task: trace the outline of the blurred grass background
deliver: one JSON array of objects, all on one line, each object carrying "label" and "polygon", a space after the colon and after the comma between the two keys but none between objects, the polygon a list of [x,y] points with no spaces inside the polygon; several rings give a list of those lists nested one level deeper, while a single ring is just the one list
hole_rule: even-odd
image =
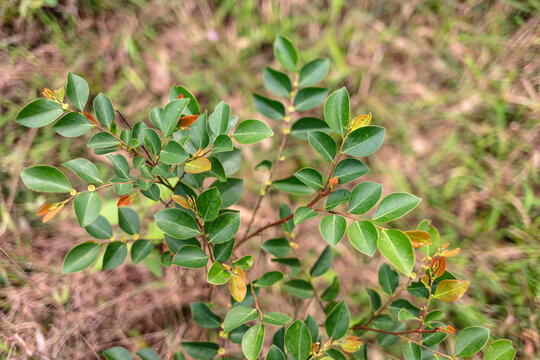
[{"label": "blurred grass background", "polygon": [[[382,149],[368,160],[372,178],[385,184],[385,191],[409,191],[424,198],[422,205],[404,224],[411,225],[423,218],[431,218],[446,240],[463,248],[461,254],[451,260],[455,275],[472,280],[467,299],[448,307],[457,328],[479,323],[490,328],[494,336],[513,339],[521,358],[535,359],[539,355],[540,253],[539,239],[540,213],[540,3],[534,0],[452,1],[308,1],[186,1],[146,0],[118,1],[92,0],[5,0],[0,3],[0,174],[2,222],[0,230],[3,246],[46,291],[31,293],[29,280],[15,271],[4,257],[0,257],[3,287],[0,308],[14,326],[3,324],[6,338],[29,331],[26,321],[40,329],[24,341],[30,349],[50,346],[48,331],[55,310],[37,310],[42,304],[59,303],[70,313],[61,317],[77,324],[93,314],[84,309],[82,297],[89,286],[98,286],[114,300],[116,284],[132,295],[145,292],[145,299],[133,300],[132,305],[160,300],[159,289],[148,289],[135,280],[115,269],[114,276],[63,278],[57,274],[63,255],[74,244],[73,237],[84,238],[84,234],[71,228],[69,216],[43,227],[33,214],[45,199],[17,185],[21,167],[39,163],[56,165],[85,151],[85,142],[63,140],[49,127],[35,131],[18,126],[13,120],[23,104],[38,96],[44,87],[56,88],[63,85],[69,70],[86,77],[94,94],[103,90],[132,121],[146,120],[151,108],[166,101],[170,87],[181,82],[194,92],[202,105],[211,109],[223,98],[241,118],[257,117],[250,94],[262,91],[262,68],[273,61],[272,42],[276,33],[288,35],[298,47],[302,63],[324,55],[331,59],[330,74],[323,84],[332,90],[347,85],[355,114],[373,112],[375,123],[387,127],[387,139]],[[115,341],[138,345],[153,340],[140,334],[163,333],[163,322],[169,344],[174,343],[173,324],[155,320],[155,328],[135,322],[115,326]],[[60,359],[89,350],[79,338],[72,340],[64,328],[53,343]],[[295,161],[281,168],[284,174],[316,159],[297,142],[290,142],[284,154]],[[244,190],[243,206],[251,207],[260,186],[254,184]],[[177,302],[184,303],[178,291],[176,299],[169,299],[159,307],[164,320]],[[247,176],[262,154],[248,152],[242,172]],[[107,336],[94,334],[90,342],[99,349],[107,348]],[[186,284],[167,277],[162,283],[185,288]],[[98,309],[111,307],[109,317],[119,311],[104,299]],[[9,351],[8,340],[0,338],[0,353]],[[262,213],[274,218],[277,208],[268,206]],[[26,313],[15,302],[28,300]]]}]

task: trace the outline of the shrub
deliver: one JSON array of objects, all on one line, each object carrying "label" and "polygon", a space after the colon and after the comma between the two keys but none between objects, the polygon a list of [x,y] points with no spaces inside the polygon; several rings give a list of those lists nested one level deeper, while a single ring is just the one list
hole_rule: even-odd
[{"label": "shrub", "polygon": [[[368,344],[382,351],[395,351],[394,343],[400,343],[404,359],[469,357],[477,353],[488,343],[490,332],[485,327],[474,326],[461,330],[456,337],[443,312],[430,307],[440,301],[453,302],[462,297],[469,287],[469,281],[457,279],[447,268],[447,259],[460,252],[441,242],[437,229],[426,219],[415,229],[401,230],[386,226],[416,208],[422,199],[407,193],[393,193],[382,198],[382,185],[371,181],[358,182],[350,192],[342,185],[356,181],[370,170],[358,159],[373,154],[383,143],[386,129],[371,124],[372,114],[351,116],[347,89],[342,88],[328,95],[328,89],[314,86],[324,78],[329,68],[329,59],[316,59],[300,67],[296,50],[288,39],[277,35],[274,45],[274,55],[287,73],[267,67],[264,71],[264,85],[269,92],[283,99],[285,103],[257,94],[252,95],[256,109],[267,118],[282,123],[282,134],[275,161],[263,160],[255,169],[266,169],[270,179],[262,188],[244,231],[240,232],[240,211],[231,208],[241,197],[244,180],[256,182],[255,178],[241,179],[232,177],[240,167],[242,152],[234,144],[251,145],[273,136],[274,132],[265,122],[253,119],[239,121],[224,101],[217,104],[212,112],[202,111],[195,97],[183,86],[172,87],[167,105],[152,110],[149,117],[153,127],[141,122],[132,125],[114,106],[106,95],[99,93],[93,100],[94,115],[86,111],[90,88],[82,77],[69,73],[66,87],[53,91],[45,89],[43,98],[32,101],[19,112],[16,122],[28,127],[41,127],[54,122],[53,129],[64,137],[77,137],[93,131],[88,145],[96,155],[106,155],[116,175],[107,181],[93,162],[84,158],[73,159],[61,164],[88,184],[86,190],[75,190],[64,173],[55,167],[43,165],[28,167],[21,174],[24,185],[36,191],[67,194],[63,201],[43,205],[37,213],[46,223],[71,203],[78,223],[94,239],[75,246],[64,258],[63,273],[79,272],[101,259],[101,269],[113,269],[124,263],[129,253],[134,264],[153,257],[165,267],[178,266],[187,269],[204,268],[210,291],[208,301],[191,303],[192,320],[200,327],[209,329],[209,341],[187,341],[182,343],[183,351],[194,359],[239,358],[241,353],[248,359],[326,359],[367,358]],[[373,257],[378,250],[387,261],[377,272],[382,292],[366,288],[372,309],[352,314],[344,298],[340,298],[340,277],[329,275],[336,247],[346,235],[358,256]],[[305,166],[286,178],[275,179],[287,139],[291,136],[308,142],[326,164],[322,170]],[[320,306],[320,312],[301,319],[268,306],[262,307],[259,300],[271,286],[279,286],[293,297],[315,300]],[[295,226],[306,221],[319,223],[320,234],[327,245],[311,265],[299,254],[294,232]],[[240,247],[256,237],[265,236],[265,229],[283,227],[283,237],[265,240],[259,247],[271,256],[274,267],[255,280],[250,269],[258,259],[252,255],[236,256]],[[294,194],[302,205],[292,209],[286,204],[281,205],[275,220],[252,229],[262,201],[271,191]],[[118,196],[118,229],[112,227],[108,219],[100,214],[102,205],[100,193],[112,189]],[[509,340],[496,340],[484,353],[484,359],[512,359],[516,353]],[[106,359],[131,359],[130,353],[121,346],[104,351]],[[324,102],[324,120],[311,117],[297,118],[299,113],[316,108]],[[150,219],[142,218],[135,208],[146,214],[155,207],[139,200],[144,197],[163,205]],[[218,292],[230,292],[230,304],[220,303],[210,307]],[[151,349],[143,349],[136,354],[143,359],[155,359],[158,355]],[[152,220],[158,229],[158,240],[148,234]],[[321,289],[318,278],[326,274],[327,286]],[[439,345],[448,340],[444,348],[453,355],[444,354]],[[183,352],[178,352],[174,359],[184,359]],[[284,293],[284,301],[292,299]]]}]

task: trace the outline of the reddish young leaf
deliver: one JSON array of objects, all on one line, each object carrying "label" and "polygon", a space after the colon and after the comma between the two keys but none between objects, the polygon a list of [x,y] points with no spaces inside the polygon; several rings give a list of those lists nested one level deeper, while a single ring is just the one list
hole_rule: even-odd
[{"label": "reddish young leaf", "polygon": [[440,256],[449,257],[455,256],[455,255],[459,254],[460,250],[460,248],[457,248],[453,250],[445,250],[440,253]]},{"label": "reddish young leaf", "polygon": [[39,216],[45,215],[48,213],[58,205],[56,204],[45,204],[38,210],[39,211],[35,214]]},{"label": "reddish young leaf", "polygon": [[180,128],[186,128],[193,124],[197,119],[200,116],[198,115],[187,115],[189,116],[185,116],[181,117],[178,123],[177,127]]},{"label": "reddish young leaf", "polygon": [[64,203],[57,203],[55,204],[47,204],[41,207],[37,213],[37,215],[44,215],[43,219],[42,217],[42,222],[45,223],[52,219],[53,218],[63,209],[64,205]]},{"label": "reddish young leaf", "polygon": [[173,201],[179,205],[187,209],[190,209],[191,207],[187,199],[180,195],[177,195],[173,194],[172,197]]},{"label": "reddish young leaf", "polygon": [[133,195],[125,195],[120,198],[117,204],[117,207],[121,207],[128,206],[132,203],[135,196],[135,194]]},{"label": "reddish young leaf", "polygon": [[180,93],[179,97],[178,95],[176,99],[180,99],[184,98],[183,92],[181,95]]},{"label": "reddish young leaf", "polygon": [[93,124],[98,125],[98,123],[96,119],[89,113],[85,111],[84,112],[85,117],[93,123]]},{"label": "reddish young leaf", "polygon": [[430,234],[424,231],[416,230],[412,230],[414,231],[405,231],[405,233],[409,238],[414,248],[419,248],[426,245],[431,245],[432,243],[430,238]]},{"label": "reddish young leaf", "polygon": [[440,257],[436,259],[434,258],[433,258],[430,263],[430,271],[433,277],[436,278],[440,276],[445,272],[446,268],[446,262],[445,257]]}]

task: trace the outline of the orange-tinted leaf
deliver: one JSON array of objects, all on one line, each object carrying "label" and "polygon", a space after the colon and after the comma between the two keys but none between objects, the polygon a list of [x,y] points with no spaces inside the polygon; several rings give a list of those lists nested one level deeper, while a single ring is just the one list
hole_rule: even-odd
[{"label": "orange-tinted leaf", "polygon": [[450,334],[454,334],[455,332],[455,327],[454,329],[451,325],[447,325],[446,328],[443,328],[442,331],[447,333]]},{"label": "orange-tinted leaf", "polygon": [[414,231],[405,231],[405,233],[409,238],[414,248],[419,248],[426,245],[431,245],[432,243],[430,238],[430,234],[424,231],[416,230],[412,230]]},{"label": "orange-tinted leaf", "polygon": [[46,88],[45,88],[42,93],[44,96],[51,100],[54,100],[54,96],[52,91],[50,89]]},{"label": "orange-tinted leaf", "polygon": [[179,97],[178,95],[176,99],[180,99],[184,98],[183,92],[181,95],[180,93]]},{"label": "orange-tinted leaf", "polygon": [[338,183],[338,178],[336,177],[334,177],[329,180],[329,185],[332,186],[336,186]]},{"label": "orange-tinted leaf", "polygon": [[51,211],[53,209],[57,207],[57,204],[45,204],[38,210],[39,211],[35,214],[39,216],[45,215]]},{"label": "orange-tinted leaf", "polygon": [[237,275],[232,275],[230,280],[229,289],[232,297],[238,302],[242,302],[246,296],[247,290],[246,284],[244,282],[242,278]]},{"label": "orange-tinted leaf", "polygon": [[90,120],[93,124],[98,125],[98,123],[96,119],[89,113],[85,111],[84,110],[84,114],[86,118]]},{"label": "orange-tinted leaf", "polygon": [[55,204],[56,206],[52,209],[43,217],[42,222],[45,223],[52,219],[53,218],[59,213],[60,213],[64,206],[64,203],[59,203],[61,204]]},{"label": "orange-tinted leaf", "polygon": [[235,267],[234,272],[234,274],[238,275],[240,278],[245,279],[246,279],[246,275],[243,269],[239,267]]},{"label": "orange-tinted leaf", "polygon": [[119,200],[117,204],[117,207],[129,206],[132,203],[135,196],[136,195],[123,195]]},{"label": "orange-tinted leaf", "polygon": [[452,302],[462,297],[467,290],[470,282],[463,280],[442,280],[438,285],[434,295],[432,296],[435,298],[447,302]]},{"label": "orange-tinted leaf", "polygon": [[427,287],[425,288],[429,288],[430,286],[430,280],[428,275],[423,275],[421,278],[421,282]]},{"label": "orange-tinted leaf", "polygon": [[187,199],[180,195],[174,195],[173,193],[172,197],[173,201],[179,205],[187,209],[190,209],[190,207],[189,203]]},{"label": "orange-tinted leaf", "polygon": [[445,250],[440,253],[440,256],[449,257],[455,256],[455,255],[459,254],[460,250],[460,248],[457,248],[453,250]]},{"label": "orange-tinted leaf", "polygon": [[434,258],[433,258],[430,263],[430,270],[433,277],[436,278],[440,276],[445,272],[446,268],[446,262],[445,257],[440,257],[436,259]]},{"label": "orange-tinted leaf", "polygon": [[189,116],[185,116],[181,117],[178,123],[178,127],[181,128],[186,128],[188,127],[196,121],[199,116],[200,115],[187,115]]},{"label": "orange-tinted leaf", "polygon": [[358,351],[362,345],[363,343],[359,338],[352,336],[350,336],[345,339],[340,345],[345,352],[349,353],[353,353]]},{"label": "orange-tinted leaf", "polygon": [[192,174],[196,174],[201,173],[207,171],[211,169],[211,163],[208,159],[203,157],[200,157],[190,161],[184,165],[184,171],[187,173]]}]

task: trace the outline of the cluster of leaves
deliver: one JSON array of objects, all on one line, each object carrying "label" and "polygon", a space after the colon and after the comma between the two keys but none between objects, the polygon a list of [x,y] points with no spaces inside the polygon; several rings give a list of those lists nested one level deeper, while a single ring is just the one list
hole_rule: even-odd
[{"label": "cluster of leaves", "polygon": [[[239,122],[226,103],[220,102],[210,114],[201,111],[196,98],[183,86],[172,87],[167,105],[152,110],[149,116],[153,128],[142,122],[131,125],[114,107],[110,99],[100,92],[93,100],[94,115],[85,111],[90,94],[86,80],[69,73],[66,89],[44,90],[45,98],[34,100],[21,110],[15,121],[29,127],[41,127],[54,122],[53,129],[64,137],[77,137],[91,131],[95,132],[87,144],[98,155],[106,154],[116,175],[111,179],[105,180],[97,165],[88,159],[78,158],[61,164],[88,184],[86,190],[75,190],[64,173],[55,167],[40,165],[24,169],[20,176],[27,187],[36,191],[70,194],[63,201],[44,205],[38,212],[45,222],[53,218],[71,201],[77,221],[94,240],[77,245],[66,255],[62,272],[69,273],[88,268],[101,257],[102,269],[113,269],[123,264],[130,252],[132,263],[138,263],[156,254],[161,267],[178,266],[188,269],[205,268],[206,280],[212,288],[228,284],[231,307],[223,304],[213,311],[207,302],[190,303],[194,322],[209,331],[208,341],[187,341],[182,343],[183,351],[194,359],[237,358],[236,347],[223,345],[226,340],[240,345],[244,357],[250,360],[260,358],[284,360],[367,358],[367,344],[383,350],[402,340],[402,356],[408,360],[436,357],[473,356],[487,344],[490,334],[488,329],[478,326],[462,329],[455,338],[452,356],[439,352],[439,345],[456,330],[444,321],[445,313],[429,308],[436,301],[452,302],[462,298],[470,282],[458,279],[446,269],[447,259],[460,252],[441,242],[437,229],[426,219],[416,229],[402,230],[382,226],[403,216],[419,205],[421,199],[408,193],[393,193],[382,198],[382,184],[369,181],[360,182],[350,191],[343,185],[355,181],[370,171],[359,158],[371,155],[382,146],[386,129],[371,124],[372,114],[351,116],[348,91],[342,88],[328,95],[328,89],[314,86],[324,78],[329,68],[328,59],[316,59],[300,67],[297,51],[286,37],[277,36],[274,45],[274,55],[287,73],[270,68],[264,70],[264,85],[269,92],[284,99],[275,100],[259,94],[253,94],[254,105],[263,116],[279,122],[283,134],[275,161],[264,160],[255,168],[268,170],[269,180],[261,191],[245,233],[240,235],[240,212],[231,208],[242,196],[243,180],[232,176],[238,171],[242,158],[241,149],[234,146],[255,144],[275,134],[264,121],[250,119]],[[387,261],[379,268],[378,279],[384,295],[373,289],[366,289],[371,303],[371,312],[352,314],[344,298],[340,300],[340,280],[337,276],[321,290],[316,281],[331,270],[335,248],[346,235],[352,247],[365,256],[373,257],[378,250]],[[328,163],[329,176],[324,177],[316,168],[302,168],[285,178],[273,180],[288,136],[304,140]],[[322,312],[300,319],[263,307],[259,299],[265,288],[279,286],[293,297],[316,300]],[[261,245],[277,267],[252,280],[250,271],[255,260],[252,255],[235,256],[240,246],[269,228],[282,225],[283,237],[264,240]],[[310,267],[299,254],[294,232],[296,224],[313,220],[320,215],[319,230],[327,246]],[[262,199],[272,190],[313,198],[293,210],[286,203],[280,206],[278,219],[260,228],[251,229]],[[148,213],[148,208],[136,207],[140,196],[162,203],[162,209],[153,214],[153,222],[162,234],[158,240],[142,238],[140,213]],[[115,236],[109,220],[101,215],[102,201],[98,191],[113,188],[118,197],[118,227],[124,234]],[[484,360],[513,359],[515,351],[508,339],[493,342],[484,353]],[[105,358],[112,360],[132,359],[130,353],[121,346],[104,351]],[[302,117],[293,121],[298,112],[314,109],[323,103],[324,118]],[[157,354],[150,348],[136,353],[141,359],[158,359]],[[275,326],[270,347],[263,352],[267,330]],[[184,353],[178,352],[174,359],[184,359]],[[401,284],[397,270],[406,278]],[[320,326],[325,327],[326,335],[319,332]],[[316,319],[325,318],[322,326]]]}]

